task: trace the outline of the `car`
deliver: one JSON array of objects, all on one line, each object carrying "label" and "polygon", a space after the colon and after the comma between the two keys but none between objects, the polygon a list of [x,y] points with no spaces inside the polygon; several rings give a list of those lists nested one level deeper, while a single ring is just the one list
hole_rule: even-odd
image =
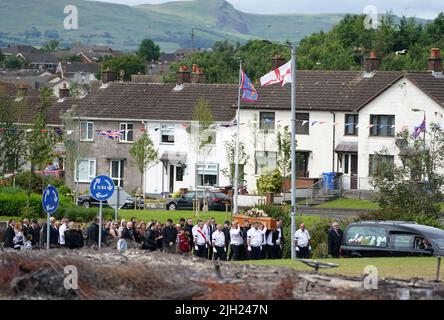
[{"label": "car", "polygon": [[360,221],[362,222],[353,223],[348,226],[345,231],[341,248],[341,254],[346,257],[393,257],[416,256],[421,256],[444,255],[444,230],[411,222],[401,221]]},{"label": "car", "polygon": [[[97,207],[100,205],[99,201],[93,198],[92,195],[82,195],[78,197],[77,204],[78,206],[82,206],[86,208],[93,207]],[[135,205],[136,201],[133,197],[129,197],[126,201],[124,206],[121,208],[126,209],[135,209]],[[140,198],[137,202],[137,207],[139,208],[143,208],[144,206],[144,201]],[[105,200],[102,205],[104,207],[110,207],[107,201]]]},{"label": "car", "polygon": [[[173,198],[167,201],[166,206],[166,210],[178,210],[182,209],[187,210],[193,210],[193,202],[196,198],[196,191],[192,191],[186,193],[182,196],[178,198]],[[225,194],[221,192],[213,191],[205,191],[205,197],[207,198],[209,210],[220,211],[226,211],[226,204],[231,204],[230,198]],[[203,199],[204,195],[203,191],[197,191],[197,196],[199,200],[200,210],[202,209],[203,205]]]}]

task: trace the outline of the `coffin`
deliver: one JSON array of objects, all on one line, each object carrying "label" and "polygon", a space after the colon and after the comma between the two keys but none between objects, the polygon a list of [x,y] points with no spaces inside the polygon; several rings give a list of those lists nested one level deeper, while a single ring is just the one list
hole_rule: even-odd
[{"label": "coffin", "polygon": [[269,217],[251,217],[243,215],[235,215],[233,218],[235,222],[236,222],[241,226],[243,226],[245,220],[247,220],[251,223],[255,221],[262,223],[266,226],[267,229],[276,229],[276,219]]}]

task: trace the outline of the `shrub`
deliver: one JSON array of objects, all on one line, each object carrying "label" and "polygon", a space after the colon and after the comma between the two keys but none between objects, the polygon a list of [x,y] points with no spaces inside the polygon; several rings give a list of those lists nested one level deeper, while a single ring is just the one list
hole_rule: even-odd
[{"label": "shrub", "polygon": [[64,195],[69,194],[71,193],[71,189],[68,186],[64,185],[60,185],[62,186],[58,187],[59,194]]},{"label": "shrub", "polygon": [[177,191],[172,194],[172,198],[180,198],[181,196],[181,192],[179,191]]},{"label": "shrub", "polygon": [[[92,221],[95,217],[99,215],[99,208],[94,208],[72,207],[60,207],[53,216],[59,220],[63,218],[67,218],[71,221],[82,222],[88,222]],[[102,209],[103,219],[109,219],[114,218],[114,210],[106,208]]]},{"label": "shrub", "polygon": [[328,246],[327,242],[322,242],[324,243],[319,243],[313,250],[313,245],[312,248],[312,258],[319,259],[323,258],[327,258],[329,257],[328,252]]},{"label": "shrub", "polygon": [[31,194],[29,201],[29,210],[27,210],[27,197],[26,193],[22,191],[23,192],[11,193],[0,193],[0,215],[7,216],[19,216],[25,214],[28,216],[33,216],[33,217],[41,215],[43,211],[42,204],[42,197],[37,194]]},{"label": "shrub", "polygon": [[257,189],[259,193],[259,194],[263,194],[267,192],[280,192],[282,187],[283,178],[279,170],[276,170],[271,173],[264,175],[262,175],[258,178],[257,183]]},{"label": "shrub", "polygon": [[384,221],[382,220],[405,221],[414,221],[419,224],[426,225],[442,229],[444,229],[444,227],[439,220],[438,217],[425,215],[419,215],[411,213],[406,213],[398,211],[380,210],[382,211],[371,212],[364,214],[360,215],[355,221],[368,220],[379,220]]},{"label": "shrub", "polygon": [[53,185],[54,187],[59,188],[63,185],[63,180],[52,176],[48,176],[38,175],[34,173],[31,174],[30,171],[25,171],[20,173],[15,176],[16,186],[20,187],[27,190],[29,189],[29,182],[30,184],[30,191],[40,194],[42,193],[44,188],[49,184]]}]

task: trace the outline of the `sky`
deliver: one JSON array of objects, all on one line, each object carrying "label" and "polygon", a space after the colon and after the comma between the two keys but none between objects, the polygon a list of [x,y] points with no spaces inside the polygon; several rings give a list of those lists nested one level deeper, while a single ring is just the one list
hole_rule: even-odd
[{"label": "sky", "polygon": [[[414,16],[419,18],[432,19],[436,17],[439,12],[444,11],[444,0],[315,0],[317,1],[309,0],[227,0],[237,9],[245,12],[254,13],[272,14],[285,13],[363,13],[365,7],[371,5],[376,7],[379,13],[384,13],[391,9],[397,16]],[[171,2],[171,0],[94,0],[97,1],[108,2],[131,5],[146,4],[148,3],[153,4]],[[193,0],[183,0],[187,2]]]}]

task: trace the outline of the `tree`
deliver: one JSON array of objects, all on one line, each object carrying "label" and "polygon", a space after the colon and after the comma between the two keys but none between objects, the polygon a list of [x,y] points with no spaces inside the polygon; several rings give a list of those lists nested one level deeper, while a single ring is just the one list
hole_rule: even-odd
[{"label": "tree", "polygon": [[147,170],[158,162],[159,158],[158,150],[155,147],[153,142],[148,134],[145,131],[133,144],[130,149],[129,152],[133,159],[133,164],[137,166],[141,174],[141,190],[145,196],[145,192],[143,189],[143,180],[144,174]]},{"label": "tree", "polygon": [[160,55],[160,49],[159,45],[155,44],[151,39],[143,39],[141,43],[138,50],[137,55],[145,61],[156,61],[159,59]]},{"label": "tree", "polygon": [[283,178],[279,170],[274,170],[274,171],[264,174],[263,174],[258,178],[256,183],[257,185],[257,189],[259,194],[262,195],[267,192],[273,192],[275,193],[280,191],[282,187]]},{"label": "tree", "polygon": [[406,131],[398,133],[397,138],[403,141],[407,145],[400,150],[401,165],[397,165],[387,160],[386,153],[383,149],[373,157],[375,165],[370,182],[371,186],[378,192],[376,198],[382,210],[399,212],[414,219],[423,216],[437,218],[439,214],[440,210],[438,202],[442,200],[443,194],[442,189],[444,185],[444,176],[442,172],[444,161],[444,131],[437,125],[431,124],[428,130],[429,142],[425,143],[424,139],[420,138],[415,138]]},{"label": "tree", "polygon": [[[136,74],[143,74],[145,71],[145,64],[143,60],[139,57],[135,55],[122,55],[124,56],[113,57],[109,57],[105,58],[102,67],[103,70],[109,69],[115,71],[117,74],[117,78],[121,80],[127,80],[127,81],[131,79],[131,75]],[[120,79],[120,70],[123,70],[125,73],[124,79]]]},{"label": "tree", "polygon": [[25,64],[23,60],[19,58],[14,56],[10,56],[4,60],[4,64],[5,68],[10,69],[21,69],[24,65]]},{"label": "tree", "polygon": [[277,135],[278,157],[277,162],[277,166],[285,179],[291,170],[291,133],[289,132],[289,128],[290,127],[286,126],[283,128],[283,132],[279,131]]},{"label": "tree", "polygon": [[2,52],[0,48],[0,63],[2,63],[5,59],[5,57]]},{"label": "tree", "polygon": [[[231,185],[234,185],[235,179],[235,157],[237,134],[233,134],[232,139],[224,142],[224,146],[226,151],[226,157],[228,164],[229,162],[229,167],[221,170],[222,174],[229,180]],[[239,141],[239,169],[238,184],[243,186],[245,179],[245,174],[243,169],[248,160],[248,156],[245,150],[245,144]]]},{"label": "tree", "polygon": [[51,40],[45,44],[42,49],[44,52],[48,53],[53,52],[57,49],[59,45],[59,41],[55,40]]}]

